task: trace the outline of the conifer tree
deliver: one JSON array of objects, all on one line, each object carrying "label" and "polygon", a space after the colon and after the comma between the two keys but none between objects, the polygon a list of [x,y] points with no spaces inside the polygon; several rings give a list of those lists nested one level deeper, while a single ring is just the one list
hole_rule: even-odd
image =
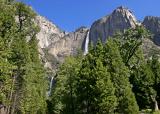
[{"label": "conifer tree", "polygon": [[10,4],[5,1],[0,1],[0,11],[1,9],[0,16],[0,57],[2,61],[0,63],[0,85],[2,85],[0,88],[0,102],[6,106],[6,114],[23,113],[30,113],[34,114],[39,113],[45,113],[46,103],[45,105],[46,87],[46,81],[43,67],[40,60],[39,55],[37,44],[36,35],[38,31],[38,28],[34,21],[35,15],[31,8],[22,3],[17,2]]},{"label": "conifer tree", "polygon": [[11,98],[13,91],[14,74],[13,71],[16,67],[16,66],[12,64],[10,60],[11,56],[11,46],[10,46],[15,36],[14,34],[15,32],[15,25],[16,25],[14,17],[15,16],[14,11],[14,10],[13,6],[7,4],[3,1],[1,0],[0,3],[0,37],[0,71],[0,100],[1,104],[0,105],[2,105],[6,107],[5,109],[6,113],[9,108],[11,102]]},{"label": "conifer tree", "polygon": [[97,96],[94,100],[95,100],[95,104],[97,104],[96,109],[97,109],[96,114],[110,114],[114,113],[115,110],[117,105],[117,99],[115,95],[115,87],[114,89],[113,84],[110,79],[110,75],[107,71],[106,68],[107,70],[107,68],[103,66],[103,65],[99,58],[97,61],[96,59],[96,66],[93,72],[94,74],[97,78],[95,89]]},{"label": "conifer tree", "polygon": [[111,40],[108,40],[105,46],[105,64],[108,65],[108,72],[110,72],[111,78],[112,81],[115,88],[116,88],[115,93],[115,94],[118,99],[118,104],[116,112],[120,113],[131,114],[138,114],[139,109],[137,104],[136,101],[134,94],[132,91],[131,86],[129,80],[129,71],[128,69],[123,62],[122,58],[121,57],[119,49],[117,45],[117,43],[110,39]]},{"label": "conifer tree", "polygon": [[152,98],[154,98],[156,94],[156,92],[153,88],[154,81],[153,80],[154,76],[152,71],[149,65],[147,65],[144,61],[139,68],[138,66],[138,69],[134,69],[130,80],[133,85],[133,91],[135,94],[137,100],[138,106],[139,104],[140,109],[145,109],[145,108],[149,109],[154,107],[153,104]]},{"label": "conifer tree", "polygon": [[36,37],[34,37],[28,42],[29,44],[29,48],[31,61],[30,62],[26,64],[26,72],[24,76],[24,81],[23,88],[22,88],[24,92],[23,97],[23,99],[21,101],[21,108],[23,112],[24,113],[28,112],[33,114],[40,113],[44,114],[45,113],[46,105],[45,101],[46,97],[46,88],[47,88],[46,84],[47,84],[45,80],[46,80],[44,70],[39,57],[39,53],[38,50]]},{"label": "conifer tree", "polygon": [[160,102],[160,89],[159,91],[160,83],[160,67],[159,56],[157,54],[153,54],[155,55],[152,55],[152,59],[147,61],[149,62],[148,63],[151,68],[152,71],[154,76],[153,79],[154,85],[153,83],[153,88],[156,92],[155,96],[153,97],[152,98],[152,99],[154,103],[154,107],[155,111],[159,110],[159,106],[158,105]]},{"label": "conifer tree", "polygon": [[90,44],[89,52],[86,56],[82,62],[82,66],[79,73],[79,78],[77,82],[77,91],[78,109],[79,113],[95,114],[112,113],[114,112],[117,102],[116,100],[114,88],[112,83],[110,79],[110,74],[107,72],[107,68],[104,66],[103,65],[102,61],[104,53],[103,52],[103,46],[101,42],[99,40],[95,48],[91,45]]},{"label": "conifer tree", "polygon": [[77,57],[76,58],[72,57],[68,57],[65,61],[60,67],[59,71],[58,71],[56,79],[56,83],[55,87],[53,91],[52,100],[53,108],[53,112],[57,114],[77,114],[76,111],[76,95],[75,91],[76,87],[76,79],[79,71],[80,63],[81,59]]}]

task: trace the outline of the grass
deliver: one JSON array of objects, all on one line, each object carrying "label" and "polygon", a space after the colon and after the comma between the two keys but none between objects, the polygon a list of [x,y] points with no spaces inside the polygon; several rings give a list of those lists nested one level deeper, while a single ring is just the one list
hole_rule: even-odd
[{"label": "grass", "polygon": [[147,110],[143,110],[139,113],[142,114],[160,114],[160,111],[153,112],[151,109],[145,109]]},{"label": "grass", "polygon": [[157,112],[153,112],[153,114],[160,114],[160,111],[155,111]]}]

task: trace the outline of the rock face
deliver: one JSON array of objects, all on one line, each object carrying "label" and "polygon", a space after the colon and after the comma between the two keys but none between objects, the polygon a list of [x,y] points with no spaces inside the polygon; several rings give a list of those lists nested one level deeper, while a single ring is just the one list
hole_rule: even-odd
[{"label": "rock face", "polygon": [[[48,21],[48,20],[41,16],[37,16],[36,21],[40,28],[40,32],[37,34],[37,38],[39,41],[39,50],[45,67],[50,69],[51,71],[55,71],[55,70],[60,63],[63,62],[64,58],[70,55],[73,55],[77,53],[77,49],[81,49],[85,52],[83,53],[86,54],[88,49],[88,42],[93,42],[95,45],[99,37],[101,39],[104,44],[106,40],[109,36],[113,35],[117,32],[123,32],[124,30],[132,27],[133,28],[141,24],[139,23],[138,23],[135,17],[132,12],[128,9],[123,7],[118,7],[117,9],[113,11],[110,15],[104,17],[98,20],[93,23],[90,29],[89,29],[85,27],[81,27],[73,32],[68,33],[61,30],[54,24]],[[149,30],[154,34],[154,42],[159,45],[160,45],[160,17],[153,17],[149,16],[144,19],[144,20],[142,24]],[[147,55],[145,56],[149,56],[151,52],[152,54],[152,49],[160,50],[160,48],[151,41],[148,39],[144,41],[142,47]]]},{"label": "rock face", "polygon": [[40,55],[44,64],[45,67],[48,68],[53,71],[57,68],[58,64],[59,64],[63,61],[66,56],[72,55],[77,53],[77,49],[83,49],[83,46],[85,41],[86,35],[87,37],[88,28],[84,27],[81,27],[74,32],[68,33],[67,33],[61,30],[54,24],[49,21],[43,17],[41,16],[37,16],[35,22],[39,25],[40,29],[40,31],[37,35],[37,39],[39,40],[39,43],[38,43]]},{"label": "rock face", "polygon": [[51,43],[56,41],[58,40],[66,34],[61,30],[54,24],[49,21],[45,18],[41,16],[37,16],[36,18],[36,22],[39,26],[40,27],[40,31],[37,35],[38,41],[39,39],[39,44],[40,48],[44,48],[48,47]]},{"label": "rock face", "polygon": [[63,58],[69,55],[73,55],[76,54],[77,50],[77,49],[81,49],[84,47],[82,47],[84,43],[85,38],[87,34],[88,28],[82,27],[78,29],[74,32],[70,32],[72,33],[67,34],[63,37],[59,38],[61,39],[51,44],[48,48],[48,50],[49,48],[48,53],[54,55],[56,59],[61,60],[63,60]]},{"label": "rock face", "polygon": [[153,54],[154,53],[156,52],[159,56],[160,52],[160,47],[155,44],[154,42],[149,39],[145,39],[147,38],[143,39],[142,47],[144,54],[145,58],[150,58]]},{"label": "rock face", "polygon": [[123,7],[119,7],[115,10],[114,10],[112,14],[104,17],[94,22],[91,27],[90,34],[90,40],[95,44],[99,38],[103,41],[101,42],[105,42],[108,37],[113,35],[117,32],[121,32],[131,27],[134,27],[138,24],[135,17],[129,9]]},{"label": "rock face", "polygon": [[155,44],[159,45],[160,47],[160,17],[146,16],[143,22],[143,24],[154,36],[153,40]]}]

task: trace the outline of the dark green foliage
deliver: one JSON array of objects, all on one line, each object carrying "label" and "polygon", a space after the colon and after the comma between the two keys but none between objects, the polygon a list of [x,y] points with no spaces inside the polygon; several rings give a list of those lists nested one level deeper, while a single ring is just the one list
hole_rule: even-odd
[{"label": "dark green foliage", "polygon": [[103,65],[100,59],[96,59],[90,54],[89,53],[86,57],[86,59],[84,59],[82,63],[82,67],[80,71],[79,76],[77,87],[77,96],[79,107],[78,105],[79,113],[94,114],[98,114],[113,113],[117,103],[116,100],[116,98],[114,94],[114,90],[115,90],[112,83],[110,79],[110,76],[106,69]]},{"label": "dark green foliage", "polygon": [[154,77],[153,72],[149,65],[148,65],[146,61],[150,58],[144,58],[143,52],[141,48],[143,46],[141,46],[144,39],[145,38],[151,38],[151,36],[148,32],[147,30],[146,30],[142,27],[137,27],[134,29],[130,29],[124,32],[124,34],[118,34],[114,37],[118,39],[117,41],[115,38],[115,40],[119,46],[120,52],[123,59],[123,61],[130,71],[130,76],[129,78],[132,85],[133,91],[134,92],[136,96],[137,102],[139,105],[140,109],[148,108],[152,108],[152,110],[155,106],[154,105],[156,93],[155,89],[153,88],[154,80],[153,82]]},{"label": "dark green foliage", "polygon": [[76,80],[77,77],[76,77],[79,71],[80,63],[80,59],[71,57],[66,59],[64,65],[63,63],[59,70],[57,74],[56,80],[56,84],[54,89],[53,91],[52,100],[53,108],[53,112],[57,114],[76,114],[76,102],[75,87],[77,83]]},{"label": "dark green foliage", "polygon": [[[139,114],[139,109],[144,109],[149,108],[153,109],[158,110],[159,96],[159,70],[160,66],[159,64],[158,57],[154,56],[150,61],[149,57],[144,59],[143,51],[141,47],[143,39],[150,36],[146,30],[142,27],[135,27],[137,28],[127,30],[122,34],[118,34],[109,39],[104,46],[99,39],[95,47],[91,44],[89,47],[89,53],[79,61],[74,60],[75,64],[77,64],[78,71],[72,77],[72,73],[76,71],[73,64],[67,65],[69,63],[66,61],[63,66],[65,67],[60,67],[55,86],[55,90],[52,97],[52,102],[53,112],[56,114],[66,113],[81,114],[110,114],[114,113],[127,114]],[[74,85],[72,89],[73,90],[74,98],[71,97],[71,94],[67,94],[70,90],[67,85],[71,85],[69,84]],[[67,70],[69,65],[73,65],[72,70]],[[59,75],[59,74],[63,72],[63,75]],[[67,98],[69,100],[64,100]],[[65,72],[62,71],[65,69]],[[73,105],[73,109],[71,108]]]},{"label": "dark green foliage", "polygon": [[0,1],[0,34],[0,67],[0,102],[5,105],[5,104],[9,105],[10,101],[9,96],[13,88],[12,87],[12,81],[14,73],[12,72],[16,66],[15,67],[12,63],[11,65],[9,58],[11,57],[11,49],[10,45],[12,40],[14,37],[13,35],[15,28],[14,29],[15,23],[13,18],[14,16],[14,12],[11,10],[12,8],[13,7],[6,4],[2,1]]},{"label": "dark green foliage", "polygon": [[134,69],[133,72],[131,79],[131,83],[133,84],[133,90],[136,96],[137,100],[138,103],[141,109],[149,108],[154,110],[158,110],[159,94],[159,70],[160,66],[158,59],[158,57],[154,56],[153,57],[153,58],[147,61],[149,62],[147,64],[144,60],[143,64],[137,68]]},{"label": "dark green foliage", "polygon": [[[98,40],[98,42],[95,48],[94,48],[92,44],[90,46],[90,52],[85,58],[82,63],[82,67],[80,72],[79,74],[79,78],[77,90],[80,93],[76,94],[78,95],[78,100],[80,103],[80,113],[93,113],[102,114],[109,113],[113,113],[115,108],[117,104],[117,100],[115,94],[115,89],[110,79],[110,76],[109,72],[107,72],[108,67],[104,66],[102,60],[104,55],[103,51],[104,52],[103,46],[100,40]],[[82,110],[86,110],[86,112],[84,111]]]},{"label": "dark green foliage", "polygon": [[160,100],[160,89],[159,91],[160,83],[160,65],[159,56],[155,54],[153,55],[151,61],[150,59],[148,63],[150,66],[154,76],[152,80],[153,80],[153,84],[152,88],[156,91],[155,94],[154,98],[152,99],[154,103],[155,102],[157,101],[159,104]]},{"label": "dark green foliage", "polygon": [[135,69],[133,74],[131,78],[131,82],[133,85],[133,90],[136,96],[138,104],[139,104],[141,110],[142,109],[149,108],[153,108],[152,104],[151,95],[153,95],[156,93],[153,90],[152,86],[153,84],[153,74],[150,68],[147,64],[144,63],[142,66],[138,67],[138,69]]},{"label": "dark green foliage", "polygon": [[46,85],[45,72],[42,65],[40,60],[39,55],[37,44],[36,35],[39,29],[34,22],[35,14],[31,8],[22,3],[15,2],[11,3],[13,1],[4,1],[0,0],[0,56],[0,60],[1,58],[0,65],[0,100],[1,104],[5,106],[5,114],[14,114],[18,113],[25,114],[45,114],[46,108],[46,102],[45,104],[46,96]]},{"label": "dark green foliage", "polygon": [[[151,58],[144,58],[143,50],[141,48],[142,43],[144,38],[150,38],[150,34],[144,28],[140,26],[124,31],[124,33],[117,34],[111,38],[103,45],[99,39],[96,46],[90,44],[89,49],[89,53],[85,56],[79,51],[76,56],[66,58],[63,64],[59,68],[55,77],[54,83],[54,87],[52,91],[51,99],[47,100],[48,111],[46,113],[46,92],[47,84],[45,71],[41,62],[39,55],[36,36],[39,30],[34,21],[36,15],[29,6],[22,3],[16,2],[13,0],[0,0],[0,105],[5,105],[5,114],[46,114],[44,113],[53,114],[116,114],[138,114],[139,110],[149,108],[158,112],[160,103],[160,65],[158,53],[154,51],[150,54]],[[47,59],[51,60],[54,59],[52,56],[48,55]],[[58,63],[56,60],[52,62],[56,67]]]},{"label": "dark green foliage", "polygon": [[138,112],[138,107],[136,102],[135,97],[132,91],[131,86],[129,82],[129,71],[128,69],[123,62],[122,58],[121,58],[119,49],[116,43],[112,40],[108,40],[108,41],[105,47],[105,64],[108,65],[109,68],[108,73],[109,71],[111,75],[111,79],[116,89],[115,95],[116,95],[118,99],[118,103],[117,112],[120,113],[137,114]]}]

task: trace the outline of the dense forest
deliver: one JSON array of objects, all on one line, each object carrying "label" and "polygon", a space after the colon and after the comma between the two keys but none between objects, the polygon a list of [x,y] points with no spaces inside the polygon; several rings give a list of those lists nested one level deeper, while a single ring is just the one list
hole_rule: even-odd
[{"label": "dense forest", "polygon": [[39,54],[37,44],[36,35],[39,29],[37,25],[35,25],[33,20],[36,15],[31,8],[27,6],[22,3],[15,2],[10,0],[0,0],[0,103],[1,107],[5,107],[3,114],[44,114],[46,110],[46,93],[47,83],[45,75],[45,71],[41,62],[39,58]]},{"label": "dense forest", "polygon": [[159,89],[160,85],[160,66],[159,57],[157,52],[153,50],[153,55],[150,57],[144,56],[142,48],[142,43],[145,38],[152,38],[152,36],[145,28],[136,26],[136,28],[127,30],[123,33],[118,33],[111,38],[109,38],[105,44],[102,44],[100,39],[94,47],[91,42],[89,49],[89,53],[85,56],[82,56],[82,53],[74,57],[68,57],[65,61],[60,67],[57,73],[55,86],[52,93],[51,105],[49,108],[50,114],[101,114],[139,114],[140,109],[144,113],[148,114],[149,112],[158,113],[160,100],[160,93]]},{"label": "dense forest", "polygon": [[152,35],[143,26],[139,26],[126,30],[122,33],[118,33],[108,39],[106,43],[102,43],[100,37],[95,47],[90,41],[89,49],[89,53],[85,55],[80,51],[78,51],[77,55],[71,56],[66,58],[63,64],[60,65],[55,77],[51,94],[48,99],[47,93],[48,85],[47,71],[44,67],[40,58],[38,48],[38,41],[35,37],[39,30],[39,26],[35,24],[34,19],[36,15],[32,8],[22,3],[11,0],[0,0],[0,111],[3,114],[153,114],[159,114],[160,98],[160,67],[159,52],[153,49],[152,55],[148,56],[142,50],[143,39],[152,39]]}]

